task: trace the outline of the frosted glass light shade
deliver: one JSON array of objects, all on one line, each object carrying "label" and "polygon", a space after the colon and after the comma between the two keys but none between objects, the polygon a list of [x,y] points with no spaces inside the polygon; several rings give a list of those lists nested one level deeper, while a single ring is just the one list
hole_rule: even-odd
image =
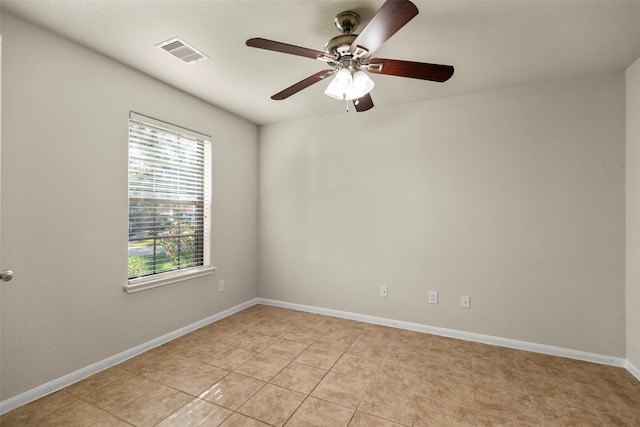
[{"label": "frosted glass light shade", "polygon": [[373,81],[365,72],[361,71],[357,71],[353,76],[353,99],[359,98],[369,93],[373,89],[375,85]]},{"label": "frosted glass light shade", "polygon": [[348,100],[348,94],[353,86],[353,79],[350,71],[345,68],[341,68],[336,74],[330,83],[325,91],[326,95],[335,99],[342,100]]},{"label": "frosted glass light shade", "polygon": [[374,82],[369,78],[367,74],[362,71],[358,71],[352,75],[352,74],[347,68],[341,68],[330,83],[325,91],[326,95],[335,99],[342,100],[353,100],[361,97],[370,92],[374,86]]}]

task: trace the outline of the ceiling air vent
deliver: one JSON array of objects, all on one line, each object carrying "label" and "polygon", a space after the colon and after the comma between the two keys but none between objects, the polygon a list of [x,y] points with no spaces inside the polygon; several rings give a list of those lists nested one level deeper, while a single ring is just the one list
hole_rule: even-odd
[{"label": "ceiling air vent", "polygon": [[191,63],[203,60],[209,59],[209,57],[195,48],[178,38],[176,37],[163,42],[157,45],[156,46],[162,49],[186,63]]}]

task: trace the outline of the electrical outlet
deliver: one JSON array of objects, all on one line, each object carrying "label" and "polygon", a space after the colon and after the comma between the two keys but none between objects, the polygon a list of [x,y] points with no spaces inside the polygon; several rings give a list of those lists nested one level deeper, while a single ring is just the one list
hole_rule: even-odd
[{"label": "electrical outlet", "polygon": [[429,291],[429,303],[432,304],[438,304],[438,292],[436,291]]},{"label": "electrical outlet", "polygon": [[464,308],[469,309],[470,307],[470,296],[462,296],[461,299],[461,307]]},{"label": "electrical outlet", "polygon": [[224,290],[224,280],[220,280],[218,283],[218,292],[223,292]]},{"label": "electrical outlet", "polygon": [[380,296],[383,297],[387,297],[388,295],[388,287],[386,286],[380,286]]}]

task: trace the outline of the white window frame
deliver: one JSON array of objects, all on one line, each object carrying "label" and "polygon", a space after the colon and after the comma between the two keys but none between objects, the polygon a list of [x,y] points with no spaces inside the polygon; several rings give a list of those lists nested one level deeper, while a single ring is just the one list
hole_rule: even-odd
[{"label": "white window frame", "polygon": [[[212,166],[212,145],[210,136],[174,125],[130,111],[129,124],[136,122],[156,129],[165,130],[169,134],[180,134],[202,141],[204,145],[204,209],[203,250],[202,265],[179,269],[128,279],[123,289],[128,293],[137,292],[212,274],[216,268],[212,265],[211,242],[211,220]],[[131,160],[131,147],[127,158]],[[128,165],[128,177],[131,172]],[[127,140],[131,142],[131,134]]]}]

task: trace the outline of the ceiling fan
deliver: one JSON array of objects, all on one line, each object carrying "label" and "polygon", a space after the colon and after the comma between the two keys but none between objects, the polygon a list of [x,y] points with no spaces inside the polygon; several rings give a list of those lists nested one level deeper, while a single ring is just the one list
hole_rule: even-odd
[{"label": "ceiling fan", "polygon": [[334,22],[341,34],[327,41],[324,52],[261,38],[252,38],[246,41],[247,46],[300,56],[322,61],[328,64],[331,68],[314,74],[271,96],[275,100],[283,100],[310,86],[331,76],[335,76],[324,93],[332,98],[353,102],[356,110],[360,112],[370,110],[374,105],[369,92],[374,88],[374,83],[366,73],[391,75],[440,82],[448,80],[453,74],[454,66],[370,57],[374,52],[388,39],[418,14],[418,8],[409,0],[387,0],[359,34],[352,34],[360,22],[359,14],[348,10],[337,15]]}]

